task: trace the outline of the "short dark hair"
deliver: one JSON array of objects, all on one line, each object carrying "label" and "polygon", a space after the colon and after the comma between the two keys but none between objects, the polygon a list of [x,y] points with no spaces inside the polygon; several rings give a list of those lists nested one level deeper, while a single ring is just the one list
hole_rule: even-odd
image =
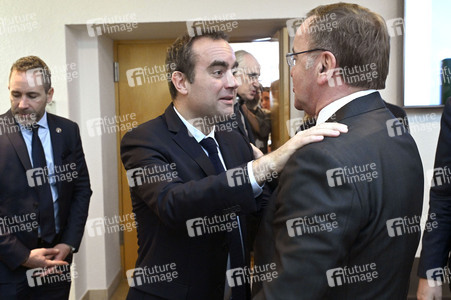
[{"label": "short dark hair", "polygon": [[40,69],[41,73],[43,77],[43,85],[45,93],[48,93],[51,87],[51,72],[46,63],[40,58],[36,56],[28,56],[20,58],[15,62],[14,62],[10,70],[9,81],[11,78],[12,73],[15,69],[16,71],[25,72],[34,69]]},{"label": "short dark hair", "polygon": [[352,68],[355,66],[366,66],[374,64],[377,71],[378,76],[370,81],[362,80],[364,81],[348,82],[348,84],[352,86],[376,89],[381,89],[385,88],[385,81],[388,74],[390,49],[390,38],[385,21],[379,14],[373,12],[366,8],[356,4],[342,3],[318,6],[308,13],[307,17],[314,17],[313,22],[309,25],[318,28],[325,23],[331,22],[330,17],[333,15],[336,22],[335,30],[310,30],[309,37],[310,45],[311,49],[317,48],[326,49],[332,52],[336,57],[339,68]]},{"label": "short dark hair", "polygon": [[177,95],[177,90],[172,82],[171,78],[174,71],[179,71],[185,74],[189,82],[193,83],[195,78],[194,69],[197,57],[192,50],[192,46],[195,41],[202,38],[208,38],[214,40],[223,40],[228,41],[228,37],[224,32],[220,31],[214,31],[201,35],[191,36],[187,34],[180,37],[168,48],[166,58],[166,66],[174,66],[174,68],[171,67],[169,79],[169,90],[173,101]]}]

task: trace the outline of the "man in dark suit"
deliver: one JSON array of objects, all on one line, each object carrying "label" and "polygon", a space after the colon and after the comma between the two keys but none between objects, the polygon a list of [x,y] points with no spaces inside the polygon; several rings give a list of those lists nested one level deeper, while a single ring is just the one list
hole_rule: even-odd
[{"label": "man in dark suit", "polygon": [[295,95],[295,107],[316,118],[319,125],[327,120],[348,124],[349,132],[338,139],[325,139],[322,143],[307,145],[293,154],[280,177],[275,200],[271,199],[256,238],[255,264],[261,270],[261,274],[254,273],[253,295],[257,299],[405,299],[407,295],[409,276],[420,234],[419,221],[421,216],[423,189],[423,170],[416,144],[405,128],[387,109],[377,89],[383,89],[388,71],[389,51],[389,38],[383,18],[363,7],[353,4],[340,3],[319,7],[312,10],[297,32],[293,43],[293,53],[287,54],[287,60],[290,65]]},{"label": "man in dark suit", "polygon": [[236,118],[243,121],[247,125],[242,127],[250,128],[250,133],[247,135],[252,137],[254,141],[252,143],[264,153],[266,154],[268,149],[267,148],[268,137],[271,132],[271,121],[269,113],[265,113],[259,105],[260,102],[261,92],[263,88],[259,82],[260,70],[260,65],[253,55],[243,50],[235,51],[235,55],[239,65],[239,68],[237,69],[236,76],[241,84],[240,85],[237,90],[237,102],[235,105],[235,113],[242,118]]},{"label": "man in dark suit", "polygon": [[[259,123],[255,115],[250,111],[246,105],[248,101],[253,101],[256,94],[257,94],[259,87],[260,65],[253,55],[243,50],[241,50],[234,53],[239,66],[236,71],[235,76],[239,82],[239,86],[237,90],[236,102],[234,106],[234,113],[236,114],[238,129],[240,133],[247,137],[252,144],[256,145],[256,137],[254,133],[256,132],[260,133]],[[270,127],[264,126],[268,128],[262,128],[264,134],[265,133],[270,131]]]},{"label": "man in dark suit", "polygon": [[422,243],[422,249],[418,271],[418,275],[420,278],[417,296],[419,300],[441,299],[442,291],[442,285],[445,283],[450,284],[450,276],[449,267],[450,263],[449,254],[451,250],[451,174],[451,97],[446,102],[441,121],[441,128],[436,153],[434,168],[432,173],[433,177],[431,183],[428,218],[426,225],[433,225],[425,227]]},{"label": "man in dark suit", "polygon": [[[45,112],[46,103],[51,103],[54,91],[51,85],[51,74],[46,64],[37,56],[22,57],[12,65],[9,86],[11,109],[0,117],[0,290],[0,299],[65,299],[69,298],[70,284],[69,268],[73,252],[77,251],[81,241],[88,212],[89,202],[91,194],[89,178],[82,148],[78,126],[69,120]],[[42,277],[38,277],[45,274],[53,274]]]},{"label": "man in dark suit", "polygon": [[235,282],[235,273],[243,272],[248,266],[248,245],[244,245],[246,238],[246,215],[259,212],[266,203],[267,196],[262,190],[262,185],[280,171],[294,150],[309,142],[322,140],[324,134],[336,136],[346,128],[338,124],[317,128],[297,136],[269,155],[263,157],[240,133],[225,125],[234,123],[228,119],[233,112],[234,97],[238,84],[233,74],[237,65],[234,53],[222,32],[214,32],[200,36],[190,37],[186,35],[176,40],[168,50],[165,62],[178,67],[172,72],[169,87],[173,103],[169,105],[164,114],[139,126],[125,135],[121,143],[121,156],[129,180],[132,203],[138,226],[138,258],[135,269],[126,271],[130,287],[128,299],[235,299],[249,299],[248,282]]}]

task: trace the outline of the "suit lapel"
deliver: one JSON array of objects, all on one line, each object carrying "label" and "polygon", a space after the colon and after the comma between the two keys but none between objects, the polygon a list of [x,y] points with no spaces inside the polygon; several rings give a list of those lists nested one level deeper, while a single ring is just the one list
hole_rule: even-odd
[{"label": "suit lapel", "polygon": [[188,135],[188,131],[186,127],[180,119],[175,112],[172,104],[170,104],[166,110],[164,116],[166,120],[168,126],[168,130],[174,133],[173,139],[180,147],[184,151],[192,158],[207,175],[217,175],[213,165],[206,154],[204,152],[199,144],[194,138]]},{"label": "suit lapel", "polygon": [[[47,119],[52,147],[53,153],[53,158],[54,166],[62,166],[62,162],[63,144],[64,143],[61,128],[57,127],[56,120],[52,114],[48,113],[47,114]],[[61,185],[61,181],[58,180],[56,183],[58,192],[60,194]]]},{"label": "suit lapel", "polygon": [[234,108],[234,112],[236,116],[238,128],[239,132],[244,136],[247,136],[244,128],[245,124],[243,124],[241,111],[240,111],[238,103],[235,103]]},{"label": "suit lapel", "polygon": [[230,135],[226,134],[223,133],[225,132],[216,132],[215,137],[218,142],[221,153],[222,156],[227,169],[233,168],[239,164],[236,159],[238,155],[236,154],[240,152],[234,151],[234,144],[232,140],[230,139]]},{"label": "suit lapel", "polygon": [[19,125],[17,125],[12,114],[10,110],[6,113],[5,117],[7,120],[5,125],[9,127],[7,132],[8,132],[7,136],[12,144],[25,170],[28,170],[32,168],[31,162],[25,142],[20,129]]}]

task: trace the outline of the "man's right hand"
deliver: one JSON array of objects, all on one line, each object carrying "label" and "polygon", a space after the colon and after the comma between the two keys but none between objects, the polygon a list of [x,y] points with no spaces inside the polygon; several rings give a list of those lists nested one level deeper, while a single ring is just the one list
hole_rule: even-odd
[{"label": "man's right hand", "polygon": [[280,173],[291,156],[296,150],[310,143],[322,141],[325,136],[332,137],[337,137],[342,133],[346,133],[348,129],[347,125],[336,123],[324,123],[306,130],[299,132],[278,149],[258,159],[253,162],[253,172],[257,182],[260,185],[264,183],[264,179],[271,175],[274,172]]},{"label": "man's right hand", "polygon": [[420,300],[441,300],[442,298],[442,288],[441,283],[436,282],[437,284],[433,287],[432,287],[428,284],[428,280],[423,278],[420,278],[417,293],[417,299]]},{"label": "man's right hand", "polygon": [[52,260],[59,252],[59,250],[54,248],[39,248],[31,250],[30,254],[28,258],[22,265],[26,267],[31,269],[38,268],[49,268],[60,265],[68,265],[68,262],[64,261],[56,260]]}]

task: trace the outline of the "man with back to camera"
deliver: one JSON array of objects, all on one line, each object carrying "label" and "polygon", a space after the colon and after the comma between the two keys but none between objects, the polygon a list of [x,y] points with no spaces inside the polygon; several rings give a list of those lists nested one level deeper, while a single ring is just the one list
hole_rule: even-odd
[{"label": "man with back to camera", "polygon": [[[0,246],[0,299],[68,299],[71,284],[69,267],[72,260],[72,253],[76,252],[81,242],[88,213],[91,192],[89,177],[81,142],[78,125],[67,119],[45,112],[46,105],[52,101],[54,90],[51,86],[51,73],[45,62],[35,56],[21,57],[11,67],[8,87],[12,108],[0,117],[0,217],[1,221]],[[44,277],[38,277],[44,274],[52,274]]]},{"label": "man with back to camera", "polygon": [[[234,284],[232,271],[248,267],[248,246],[243,243],[246,239],[245,216],[259,211],[266,203],[267,198],[262,190],[263,183],[281,169],[293,151],[307,143],[322,140],[324,135],[336,136],[347,128],[340,124],[325,124],[295,137],[271,154],[264,156],[237,131],[222,130],[212,124],[212,120],[223,121],[233,113],[234,98],[238,84],[234,74],[237,64],[234,53],[222,31],[193,37],[186,35],[178,38],[168,50],[166,62],[178,66],[172,71],[169,85],[172,101],[164,114],[139,126],[125,135],[121,143],[121,157],[128,176],[133,209],[138,223],[138,257],[135,269],[126,271],[131,282],[134,276],[139,277],[129,290],[128,299],[250,299],[248,284]],[[155,270],[154,266],[170,266],[164,269],[174,275],[171,281],[152,281],[150,270]],[[153,180],[143,175],[156,168],[170,171],[162,173],[164,180]]]},{"label": "man with back to camera", "polygon": [[325,139],[322,143],[308,145],[296,151],[287,163],[280,177],[275,199],[271,199],[263,216],[255,247],[255,265],[261,269],[269,265],[271,277],[255,281],[253,287],[254,299],[406,299],[411,269],[420,234],[419,223],[422,208],[423,186],[423,170],[416,144],[403,125],[386,107],[377,89],[384,89],[389,63],[389,37],[383,17],[355,4],[339,3],[317,7],[309,12],[307,18],[297,30],[293,45],[293,52],[286,55],[291,68],[295,97],[295,107],[316,118],[318,124],[333,120],[348,125],[349,132],[338,139]]}]

